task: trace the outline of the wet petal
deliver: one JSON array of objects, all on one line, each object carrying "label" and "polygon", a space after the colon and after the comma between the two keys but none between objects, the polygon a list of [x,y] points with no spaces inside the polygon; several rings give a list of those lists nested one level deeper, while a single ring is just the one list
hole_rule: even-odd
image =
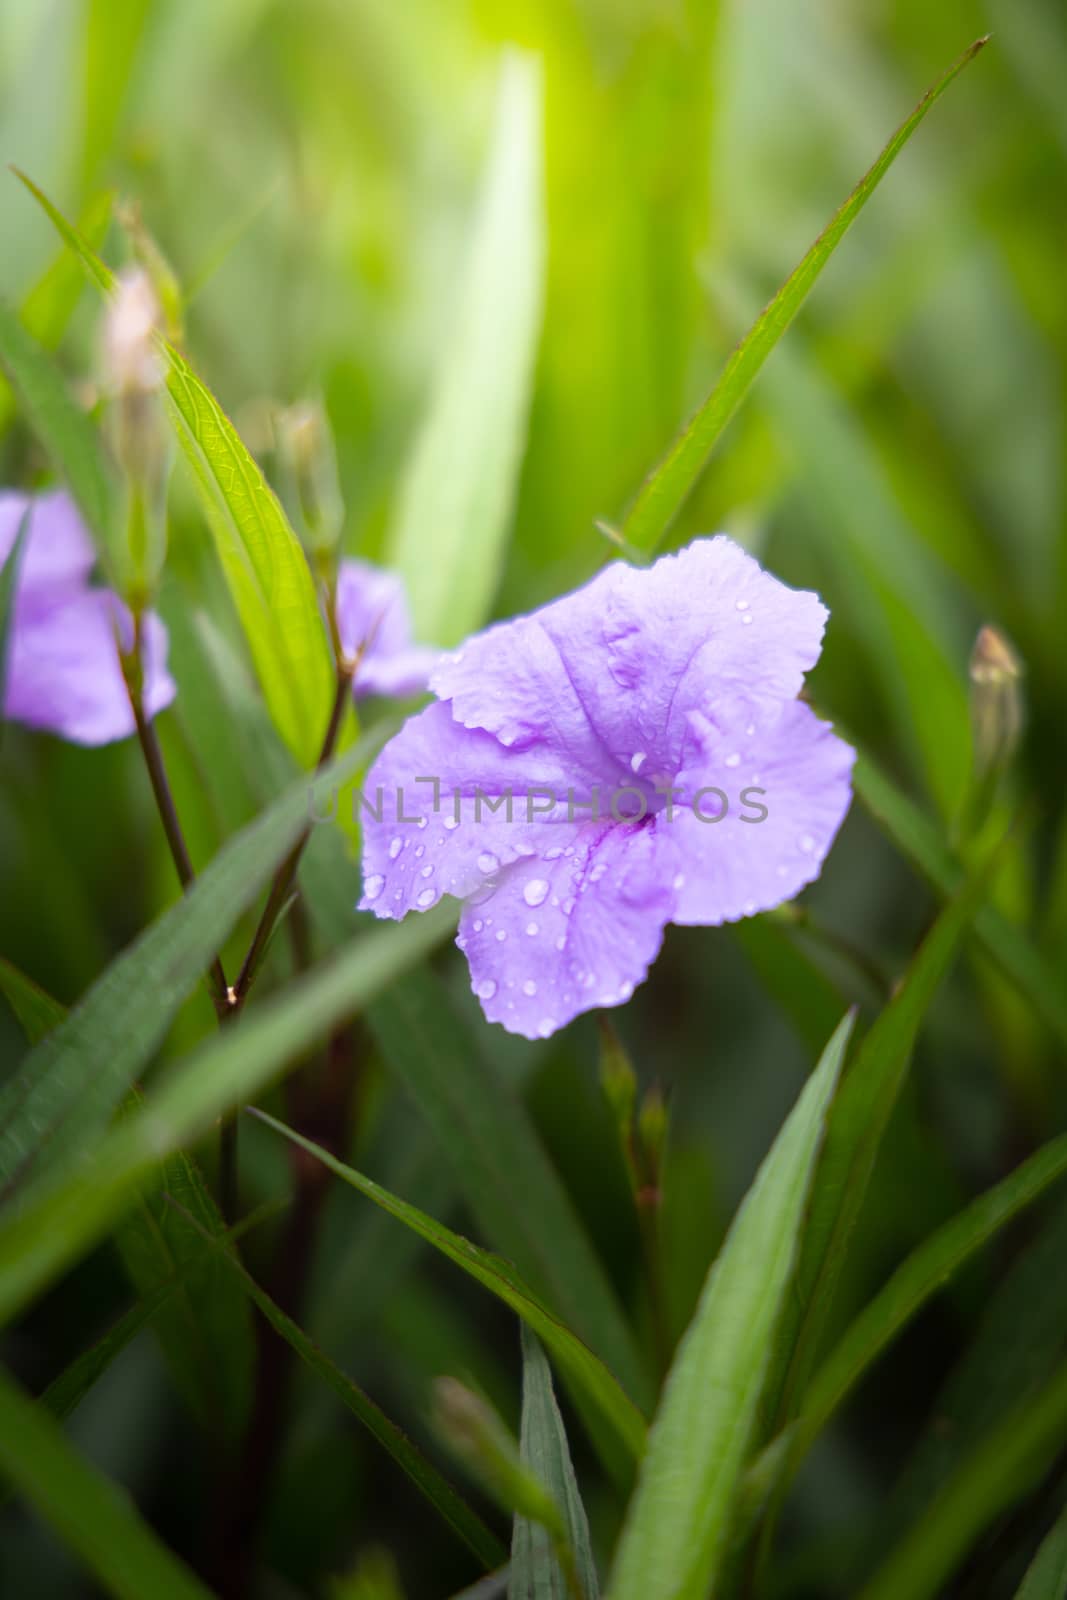
[{"label": "wet petal", "polygon": [[[488,1019],[529,1038],[547,1037],[584,1011],[623,1004],[644,979],[661,946],[663,928],[673,909],[673,894],[660,869],[654,831],[649,826],[589,823],[542,828],[537,853],[505,869],[492,896],[463,909],[458,940],[469,961],[473,989]],[[546,834],[554,837],[547,851],[542,844]]]}]

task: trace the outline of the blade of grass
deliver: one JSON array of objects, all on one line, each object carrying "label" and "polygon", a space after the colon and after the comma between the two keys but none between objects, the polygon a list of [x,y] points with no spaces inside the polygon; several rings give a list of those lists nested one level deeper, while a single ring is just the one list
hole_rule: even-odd
[{"label": "blade of grass", "polygon": [[109,1594],[129,1600],[210,1600],[210,1593],[153,1533],[135,1510],[131,1500],[97,1471],[68,1443],[57,1420],[32,1399],[0,1368],[0,1468],[17,1489],[57,1531]]},{"label": "blade of grass", "polygon": [[[588,1523],[572,1464],[564,1424],[554,1395],[550,1366],[537,1339],[524,1321],[521,1325],[523,1365],[520,1459],[548,1490],[562,1511],[582,1600],[598,1600],[599,1584],[591,1547]],[[516,1514],[513,1529],[508,1600],[573,1600],[573,1593],[557,1559],[548,1530],[527,1518]]]},{"label": "blade of grass", "polygon": [[928,1600],[944,1591],[945,1582],[980,1535],[1039,1483],[1062,1449],[1067,1423],[1067,1367],[1065,1363],[1037,1396],[1015,1408],[1003,1422],[988,1432],[935,1497],[917,1523],[860,1592],[857,1600]]},{"label": "blade of grass", "polygon": [[161,1042],[172,1019],[241,915],[299,836],[306,823],[310,795],[320,797],[358,768],[376,744],[376,736],[369,736],[313,781],[299,779],[277,802],[226,845],[186,894],[118,957],[55,1031],[35,1048],[0,1092],[0,1187],[38,1177],[72,1160],[93,1144],[127,1089]]},{"label": "blade of grass", "polygon": [[541,309],[543,261],[540,82],[535,59],[511,52],[503,64],[491,153],[453,331],[423,425],[401,485],[389,543],[391,558],[406,579],[417,637],[444,645],[455,644],[486,621],[499,575],[521,464]]},{"label": "blade of grass", "polygon": [[644,1445],[645,1425],[642,1416],[604,1363],[538,1299],[509,1263],[475,1245],[388,1191],[259,1109],[254,1114],[267,1125],[323,1163],[336,1176],[407,1226],[514,1310],[526,1322],[551,1351],[562,1368],[595,1403],[634,1457],[639,1457]]},{"label": "blade of grass", "polygon": [[[1044,1145],[1005,1179],[981,1195],[928,1238],[898,1267],[881,1291],[866,1305],[812,1378],[799,1418],[790,1430],[789,1472],[791,1477],[819,1433],[866,1372],[934,1294],[946,1285],[954,1273],[1006,1226],[1067,1173],[1067,1138],[1066,1134]],[[760,1461],[781,1450],[781,1437],[767,1446]],[[751,1471],[759,1476],[762,1467],[758,1461]]]},{"label": "blade of grass", "polygon": [[1064,1600],[1067,1595],[1067,1510],[1059,1518],[1043,1541],[1016,1594],[1015,1600]]},{"label": "blade of grass", "polygon": [[852,1028],[853,1016],[844,1017],[748,1192],[710,1272],[696,1312],[669,1372],[622,1537],[608,1593],[616,1600],[702,1600],[714,1587],[727,1546],[729,1525],[776,1330],[794,1266],[816,1157]]},{"label": "blade of grass", "polygon": [[67,1009],[5,958],[0,957],[0,993],[4,994],[30,1045],[35,1045],[57,1026],[67,1014]]},{"label": "blade of grass", "polygon": [[0,567],[0,740],[3,734],[7,668],[13,619],[15,595],[21,563],[30,524],[30,511],[28,507],[22,518],[11,548]]},{"label": "blade of grass", "polygon": [[[489,1571],[500,1564],[507,1554],[501,1542],[469,1507],[455,1488],[377,1405],[375,1401],[338,1367],[259,1285],[234,1254],[222,1251],[217,1240],[204,1235],[216,1252],[220,1267],[229,1269],[245,1293],[280,1336],[289,1343],[302,1361],[335,1393],[347,1409],[362,1423],[427,1500]],[[194,1217],[187,1218],[189,1225],[199,1231]]]},{"label": "blade of grass", "polygon": [[[199,492],[272,718],[303,767],[311,767],[317,758],[333,698],[334,677],[325,625],[305,555],[273,491],[214,396],[177,350],[160,340],[168,366],[167,384],[172,421]],[[91,281],[106,294],[114,288],[114,275],[35,184],[16,168],[16,173],[81,262]]]},{"label": "blade of grass", "polygon": [[796,315],[829,259],[896,159],[932,107],[988,41],[983,37],[970,46],[933,86],[897,130],[862,179],[734,351],[706,401],[644,483],[621,531],[627,542],[642,552],[656,549],[696,483],[715,444],[772,351]]}]

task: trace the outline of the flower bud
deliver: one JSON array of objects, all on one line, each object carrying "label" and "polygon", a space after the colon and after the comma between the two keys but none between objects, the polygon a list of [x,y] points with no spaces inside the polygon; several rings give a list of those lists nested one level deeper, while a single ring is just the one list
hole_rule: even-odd
[{"label": "flower bud", "polygon": [[646,1092],[638,1116],[638,1133],[647,1185],[658,1193],[669,1124],[667,1105],[661,1088],[655,1084]]},{"label": "flower bud", "polygon": [[161,316],[159,303],[148,274],[142,268],[131,268],[120,274],[104,325],[104,362],[106,382],[111,393],[118,398],[151,394],[158,390],[163,380],[163,363],[155,339]]},{"label": "flower bud", "polygon": [[152,283],[143,268],[131,268],[120,275],[105,318],[103,336],[104,387],[109,400],[109,429],[114,451],[125,477],[127,490],[125,549],[119,561],[120,581],[135,612],[148,601],[162,566],[165,547],[164,494],[168,456],[168,436],[160,395],[164,374],[163,356],[158,343],[160,309]]},{"label": "flower bud", "polygon": [[970,659],[971,708],[976,774],[979,778],[1002,771],[1011,760],[1017,746],[1023,720],[1022,664],[1005,636],[994,627],[985,625],[979,631]]}]

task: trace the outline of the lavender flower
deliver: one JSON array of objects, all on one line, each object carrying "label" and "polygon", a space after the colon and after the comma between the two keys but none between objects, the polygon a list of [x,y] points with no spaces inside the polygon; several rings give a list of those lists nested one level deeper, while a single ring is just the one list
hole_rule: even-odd
[{"label": "lavender flower", "polygon": [[582,589],[531,614],[491,628],[440,662],[429,682],[439,700],[408,721],[375,762],[365,786],[364,889],[361,907],[391,919],[428,908],[446,893],[465,900],[458,937],[486,1017],[528,1037],[546,1037],[582,1011],[627,1001],[659,951],[666,922],[719,925],[777,906],[815,878],[849,805],[853,752],[797,698],[805,673],[818,659],[827,612],[814,594],[788,589],[722,536],[696,542],[645,570],[613,563]]},{"label": "lavender flower", "polygon": [[377,695],[400,698],[424,691],[440,652],[413,644],[410,618],[403,582],[397,575],[361,561],[345,560],[339,566],[336,601],[337,623],[342,648],[349,657],[360,657],[353,687],[356,698]]},{"label": "lavender flower", "polygon": [[[132,648],[134,626],[128,609],[111,590],[89,586],[94,557],[92,543],[69,497],[57,491],[34,499],[12,492],[0,492],[0,565],[9,557],[28,506],[30,510],[29,532],[22,551],[9,632],[3,710],[6,718],[84,745],[100,745],[132,734],[134,719],[120,664],[119,647]],[[167,634],[160,620],[149,612],[144,622],[144,696],[147,713],[152,717],[173,700],[177,688],[166,670]]]}]

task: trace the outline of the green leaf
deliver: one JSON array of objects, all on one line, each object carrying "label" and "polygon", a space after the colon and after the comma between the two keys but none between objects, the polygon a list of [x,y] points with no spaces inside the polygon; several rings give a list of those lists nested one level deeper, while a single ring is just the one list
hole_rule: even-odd
[{"label": "green leaf", "polygon": [[[443,905],[419,917],[381,927],[352,940],[341,953],[242,1016],[240,1027],[223,1030],[174,1066],[146,1097],[144,1109],[92,1143],[80,1163],[65,1171],[54,1169],[21,1208],[9,1208],[0,1218],[0,1324],[17,1314],[39,1289],[103,1235],[132,1202],[138,1184],[166,1154],[191,1145],[225,1113],[249,1100],[313,1043],[356,1014],[397,975],[426,956],[455,924],[454,911]],[[320,777],[324,786],[344,772],[348,756]]]},{"label": "green leaf", "polygon": [[491,153],[465,271],[463,296],[429,407],[401,485],[389,543],[390,557],[406,579],[417,637],[436,644],[454,644],[486,621],[499,577],[521,465],[541,310],[543,262],[540,83],[535,59],[512,52],[503,65]]},{"label": "green leaf", "polygon": [[108,1594],[131,1600],[211,1600],[209,1592],[165,1546],[138,1515],[130,1498],[107,1480],[68,1443],[58,1422],[41,1406],[33,1402],[6,1373],[0,1370],[0,1469],[79,1557]]},{"label": "green leaf", "polygon": [[[937,827],[891,781],[862,750],[852,773],[855,790],[870,813],[880,823],[892,841],[943,897],[957,893],[965,878],[964,869],[944,843]],[[1067,992],[1059,976],[1023,931],[1009,921],[994,905],[981,906],[974,920],[974,932],[985,954],[1031,1004],[1061,1041],[1067,1044]]]},{"label": "green leaf", "polygon": [[675,1357],[652,1428],[635,1495],[626,1519],[609,1592],[614,1600],[702,1600],[713,1588],[727,1548],[731,1512],[756,1419],[761,1390],[794,1263],[816,1156],[852,1028],[851,1014],[841,1022],[747,1194],[707,1280],[696,1312]]},{"label": "green leaf", "polygon": [[538,1299],[509,1263],[475,1245],[412,1206],[264,1112],[256,1110],[257,1117],[324,1164],[334,1174],[418,1234],[513,1309],[545,1343],[569,1378],[593,1401],[634,1457],[639,1457],[644,1445],[645,1420],[602,1361]]},{"label": "green leaf", "polygon": [[[954,1273],[1009,1223],[1067,1173],[1067,1138],[1067,1134],[1047,1143],[998,1184],[982,1194],[918,1246],[856,1318],[813,1378],[800,1415],[791,1431],[789,1470],[792,1474],[820,1431],[864,1374],[934,1294],[946,1285]],[[778,1450],[780,1441],[772,1441],[763,1454]]]},{"label": "green leaf", "polygon": [[[520,1455],[523,1463],[546,1488],[562,1511],[582,1600],[597,1600],[599,1587],[586,1516],[574,1472],[563,1421],[554,1395],[549,1364],[535,1335],[524,1321],[521,1325],[523,1375]],[[514,1518],[508,1600],[573,1600],[573,1593],[556,1556],[551,1536],[545,1527],[519,1515]]]},{"label": "green leaf", "polygon": [[923,119],[960,72],[973,60],[987,40],[981,39],[972,44],[927,93],[890,139],[884,149],[732,354],[710,395],[644,484],[621,530],[627,542],[640,551],[652,551],[659,545],[697,481],[716,443],[773,349],[791,323],[833,253]]},{"label": "green leaf", "polygon": [[[169,367],[167,384],[176,434],[191,468],[272,717],[293,753],[305,768],[314,765],[328,721],[335,679],[325,627],[307,560],[278,500],[216,399],[177,350],[160,340]],[[17,171],[98,288],[111,292],[114,276],[33,182]]]},{"label": "green leaf", "polygon": [[35,1045],[49,1033],[54,1030],[67,1014],[65,1007],[3,957],[0,957],[0,989],[9,1003],[30,1045]]},{"label": "green leaf", "polygon": [[7,304],[0,299],[0,358],[21,400],[29,422],[60,473],[65,477],[72,495],[101,552],[106,553],[111,549],[113,492],[93,424],[71,397],[63,378],[51,360]]},{"label": "green leaf", "polygon": [[1067,1363],[1035,1397],[1015,1408],[1003,1422],[988,1432],[941,1489],[913,1528],[860,1593],[857,1600],[930,1600],[943,1593],[946,1580],[981,1534],[1036,1487],[1060,1453],[1067,1424]]},{"label": "green leaf", "polygon": [[153,1328],[178,1390],[204,1431],[227,1442],[239,1440],[249,1412],[256,1358],[252,1323],[245,1294],[226,1270],[222,1252],[233,1246],[220,1243],[218,1250],[205,1249],[205,1238],[221,1242],[227,1230],[196,1163],[181,1150],[167,1157],[140,1190],[138,1202],[120,1222],[114,1238],[127,1272],[143,1304],[153,1305],[160,1291],[172,1283],[176,1286],[153,1317]]},{"label": "green leaf", "polygon": [[[38,1045],[0,1092],[0,1188],[66,1165],[93,1145],[125,1092],[164,1038],[168,1025],[235,924],[299,836],[308,819],[309,783],[300,779],[272,807],[229,842],[181,900],[154,923],[107,970],[55,1031]],[[364,762],[378,741],[371,735],[317,778],[310,792],[320,796]]]},{"label": "green leaf", "polygon": [[500,1541],[468,1506],[455,1488],[355,1382],[331,1360],[258,1284],[231,1251],[224,1252],[216,1236],[213,1241],[220,1268],[229,1272],[279,1335],[285,1340],[315,1375],[322,1379],[379,1443],[488,1570],[500,1564],[506,1553]]},{"label": "green leaf", "polygon": [[14,600],[19,572],[30,523],[30,507],[23,514],[12,546],[0,568],[0,737],[3,730],[8,657],[14,608]]},{"label": "green leaf", "polygon": [[399,1075],[416,1107],[433,1129],[486,1239],[516,1265],[526,1280],[605,1361],[630,1394],[644,1398],[648,1382],[634,1340],[609,1282],[569,1198],[521,1104],[483,1055],[481,1042],[461,1018],[441,981],[429,971],[409,974],[372,1005],[367,1017],[391,1069]]},{"label": "green leaf", "polygon": [[1067,1510],[1065,1510],[1044,1539],[1016,1594],[1015,1600],[1067,1600]]}]

